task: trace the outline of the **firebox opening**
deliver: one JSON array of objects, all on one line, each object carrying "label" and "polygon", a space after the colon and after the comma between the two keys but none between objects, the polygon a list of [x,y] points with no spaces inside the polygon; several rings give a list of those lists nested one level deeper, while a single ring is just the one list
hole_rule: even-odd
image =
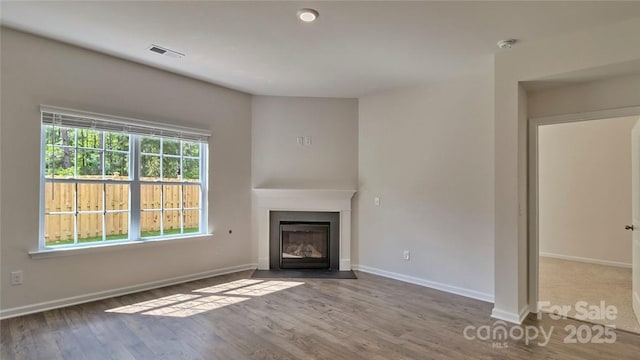
[{"label": "firebox opening", "polygon": [[326,222],[280,222],[280,245],[281,250],[280,263],[280,268],[329,268],[329,234],[330,224]]},{"label": "firebox opening", "polygon": [[292,269],[302,269],[324,271],[339,271],[340,247],[340,212],[318,211],[270,211],[269,230],[269,270]]}]

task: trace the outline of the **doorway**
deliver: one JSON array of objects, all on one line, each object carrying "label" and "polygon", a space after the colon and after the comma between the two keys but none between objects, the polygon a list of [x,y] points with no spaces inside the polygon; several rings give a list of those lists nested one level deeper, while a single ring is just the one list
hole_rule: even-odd
[{"label": "doorway", "polygon": [[[614,326],[619,329],[640,333],[640,327],[632,308],[631,232],[624,230],[625,224],[631,223],[631,130],[640,118],[640,108],[542,118],[530,119],[530,202],[531,206],[530,233],[530,262],[535,271],[530,281],[530,294],[539,310],[545,312],[562,312],[569,317]],[[594,306],[600,308],[615,308],[616,314],[595,316],[587,311]]]}]

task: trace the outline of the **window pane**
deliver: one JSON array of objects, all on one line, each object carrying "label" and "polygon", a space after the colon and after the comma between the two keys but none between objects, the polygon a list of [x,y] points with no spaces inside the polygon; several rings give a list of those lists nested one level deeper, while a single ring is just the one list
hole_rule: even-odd
[{"label": "window pane", "polygon": [[160,154],[160,139],[156,138],[144,137],[141,140],[141,152],[146,153]]},{"label": "window pane", "polygon": [[119,178],[120,177],[129,178],[129,154],[123,153],[116,153],[107,151],[105,157],[105,175],[109,177]]},{"label": "window pane", "polygon": [[183,156],[188,156],[199,157],[199,151],[200,145],[199,143],[183,142]]},{"label": "window pane", "polygon": [[155,156],[141,155],[141,169],[140,167],[142,180],[154,180],[160,178],[160,156]]},{"label": "window pane", "polygon": [[161,185],[157,185],[153,184],[152,185],[146,184],[141,184],[141,209],[161,209]]},{"label": "window pane", "polygon": [[78,134],[77,139],[78,143],[78,147],[90,148],[97,149],[102,149],[103,145],[102,132],[91,129],[78,129],[77,132]]},{"label": "window pane", "polygon": [[163,196],[163,208],[167,209],[171,208],[175,208],[180,209],[180,200],[182,185],[164,185],[163,187],[164,191]]},{"label": "window pane", "polygon": [[78,149],[77,167],[78,176],[81,177],[81,176],[85,177],[89,176],[94,178],[101,177],[102,173],[102,158],[103,154],[102,151],[94,150],[86,150],[80,149],[79,151]]},{"label": "window pane", "polygon": [[200,163],[198,159],[191,159],[186,158],[183,159],[184,179],[186,181],[200,181]]},{"label": "window pane", "polygon": [[45,215],[45,224],[44,237],[46,246],[65,245],[74,243],[74,215]]},{"label": "window pane", "polygon": [[183,208],[200,208],[200,185],[183,185]]},{"label": "window pane", "polygon": [[106,213],[106,240],[117,240],[128,239],[128,212],[123,212],[119,213]]},{"label": "window pane", "polygon": [[183,218],[184,233],[194,233],[199,232],[200,220],[200,210],[185,210]]},{"label": "window pane", "polygon": [[129,151],[129,135],[119,133],[105,132],[105,148],[108,150]]},{"label": "window pane", "polygon": [[169,140],[165,139],[164,141],[163,139],[163,154],[168,155],[179,155],[180,153],[180,145],[179,141],[173,140]]},{"label": "window pane", "polygon": [[163,235],[174,235],[180,233],[180,210],[168,210],[164,211],[163,222]]},{"label": "window pane", "polygon": [[142,211],[141,214],[140,228],[141,230],[141,237],[145,237],[160,236],[160,218],[162,214],[160,211]]},{"label": "window pane", "polygon": [[103,227],[102,221],[103,221],[103,213],[82,214],[78,214],[77,219],[78,243],[95,242],[102,241]]},{"label": "window pane", "polygon": [[54,175],[57,177],[75,177],[75,149],[69,148],[63,148],[55,146],[47,146],[45,149],[45,175],[50,178]]},{"label": "window pane", "polygon": [[94,184],[78,183],[78,211],[101,211],[104,209],[103,204],[103,184]]},{"label": "window pane", "polygon": [[169,181],[180,181],[179,173],[179,169],[180,163],[179,158],[173,158],[163,157],[163,179]]},{"label": "window pane", "polygon": [[129,210],[129,184],[106,184],[106,210]]},{"label": "window pane", "polygon": [[[102,242],[106,240],[121,240],[178,235],[182,233],[200,233],[202,205],[201,197],[207,186],[201,183],[201,156],[207,150],[203,144],[151,136],[141,137],[114,132],[104,132],[92,129],[75,129],[44,125],[45,144],[43,158],[45,171],[44,188],[44,246],[69,245]],[[53,177],[63,179],[77,178],[83,182],[54,184]],[[130,199],[132,185],[140,187],[140,198]],[[129,234],[131,221],[140,226],[140,234]],[[136,166],[136,172],[140,171],[140,179],[134,179],[130,166]],[[137,149],[133,142],[140,145],[139,153],[133,157],[132,151]],[[132,207],[138,209],[139,204],[140,213],[130,213]],[[149,184],[135,183],[140,180]]]},{"label": "window pane", "polygon": [[46,213],[55,212],[75,212],[75,184],[71,183],[56,183],[46,182],[45,185],[44,204]]},{"label": "window pane", "polygon": [[45,143],[48,145],[52,145],[71,146],[75,147],[75,130],[73,129],[50,126],[45,126]]}]

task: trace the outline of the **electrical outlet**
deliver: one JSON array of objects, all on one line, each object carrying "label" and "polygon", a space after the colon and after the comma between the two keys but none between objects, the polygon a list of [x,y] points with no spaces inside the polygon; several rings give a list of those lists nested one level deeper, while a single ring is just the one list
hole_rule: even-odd
[{"label": "electrical outlet", "polygon": [[311,136],[305,136],[304,139],[304,145],[309,146],[313,145],[312,144],[312,140]]},{"label": "electrical outlet", "polygon": [[410,261],[410,251],[408,250],[404,250],[403,253],[403,259],[408,261],[409,259]]},{"label": "electrical outlet", "polygon": [[304,138],[302,137],[297,137],[297,145],[299,146],[303,146],[304,144]]},{"label": "electrical outlet", "polygon": [[380,206],[380,198],[378,197],[374,197],[374,205],[376,206]]},{"label": "electrical outlet", "polygon": [[11,272],[11,284],[12,286],[21,285],[23,284],[23,271],[19,270],[20,271],[15,271]]}]

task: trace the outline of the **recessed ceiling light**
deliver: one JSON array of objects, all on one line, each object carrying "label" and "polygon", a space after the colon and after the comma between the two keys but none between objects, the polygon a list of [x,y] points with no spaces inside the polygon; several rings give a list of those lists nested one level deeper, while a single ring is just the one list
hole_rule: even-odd
[{"label": "recessed ceiling light", "polygon": [[319,14],[316,10],[308,8],[303,8],[305,9],[300,9],[297,13],[298,18],[304,22],[312,22],[316,20],[318,18]]}]

